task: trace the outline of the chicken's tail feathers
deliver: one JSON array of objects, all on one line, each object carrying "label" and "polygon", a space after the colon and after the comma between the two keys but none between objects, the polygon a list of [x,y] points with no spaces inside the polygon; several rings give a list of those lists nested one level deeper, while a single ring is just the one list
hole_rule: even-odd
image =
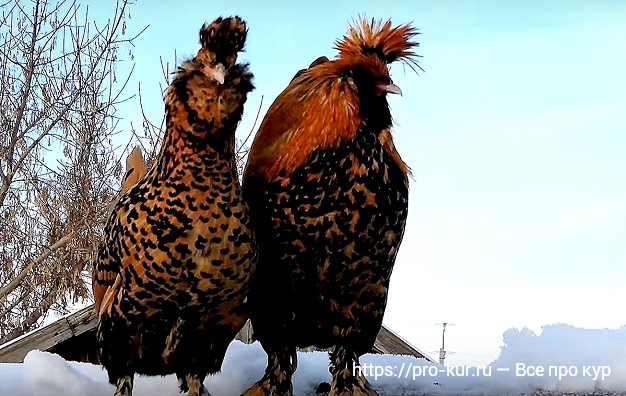
[{"label": "chicken's tail feathers", "polygon": [[126,172],[124,177],[122,181],[122,186],[120,194],[124,194],[140,181],[143,176],[147,173],[147,169],[146,165],[143,160],[141,149],[139,146],[136,146],[129,155],[126,160]]},{"label": "chicken's tail feathers", "polygon": [[336,41],[335,47],[339,52],[339,58],[346,58],[357,55],[375,55],[383,62],[390,64],[398,60],[409,65],[416,73],[415,66],[423,71],[418,62],[419,55],[414,52],[414,48],[419,47],[419,43],[413,38],[421,33],[410,23],[392,27],[391,20],[377,20],[373,18],[369,20],[364,16],[360,16],[358,20],[349,24],[347,34],[340,40]]}]

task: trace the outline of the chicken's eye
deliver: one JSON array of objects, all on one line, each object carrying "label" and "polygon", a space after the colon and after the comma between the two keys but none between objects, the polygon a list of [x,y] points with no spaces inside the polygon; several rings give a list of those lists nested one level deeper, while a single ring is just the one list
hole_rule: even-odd
[{"label": "chicken's eye", "polygon": [[351,88],[352,89],[356,92],[358,92],[358,90],[357,86],[352,77],[348,77],[347,80],[348,83]]},{"label": "chicken's eye", "polygon": [[377,79],[380,84],[383,84],[388,85],[392,83],[392,81],[390,77],[385,75],[378,78]]},{"label": "chicken's eye", "polygon": [[352,89],[356,92],[358,92],[357,86],[354,80],[354,74],[352,70],[348,70],[347,72],[346,70],[345,77],[346,81],[350,87]]}]

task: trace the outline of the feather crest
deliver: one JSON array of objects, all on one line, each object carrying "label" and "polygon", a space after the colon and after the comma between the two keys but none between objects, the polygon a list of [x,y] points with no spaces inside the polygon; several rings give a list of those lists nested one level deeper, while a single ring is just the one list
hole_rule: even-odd
[{"label": "feather crest", "polygon": [[416,28],[412,27],[410,23],[393,27],[390,20],[385,21],[372,18],[369,22],[365,16],[360,16],[359,20],[348,25],[348,33],[340,40],[335,42],[335,48],[339,51],[338,58],[348,58],[361,55],[375,55],[384,63],[389,64],[399,60],[407,64],[415,71],[414,65],[423,71],[417,62],[417,58],[421,57],[414,52],[413,48],[419,47],[419,43],[411,39],[420,33]]}]

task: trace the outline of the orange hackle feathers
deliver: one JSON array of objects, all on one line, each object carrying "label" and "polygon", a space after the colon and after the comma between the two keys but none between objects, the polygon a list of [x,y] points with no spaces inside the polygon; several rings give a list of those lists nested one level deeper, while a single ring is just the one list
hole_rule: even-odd
[{"label": "orange hackle feathers", "polygon": [[337,145],[343,140],[352,139],[362,121],[356,106],[346,105],[359,100],[346,84],[327,84],[337,78],[334,72],[336,65],[329,62],[316,67],[316,78],[299,82],[296,87],[290,86],[280,94],[268,111],[252,146],[245,177],[255,175],[269,180],[283,170],[289,173],[296,167],[303,163],[315,149],[323,149]]},{"label": "orange hackle feathers", "polygon": [[[416,55],[411,49],[419,45],[411,39],[419,32],[409,24],[392,27],[390,21],[368,21],[361,17],[359,24],[350,26],[347,35],[334,47],[340,51],[334,60],[312,65],[308,70],[299,72],[289,85],[276,99],[269,109],[253,142],[244,176],[270,180],[283,171],[288,174],[308,160],[313,151],[339,146],[341,142],[353,139],[365,119],[360,112],[358,94],[345,77],[343,72],[356,66],[367,68],[374,76],[389,76],[388,65],[397,60],[417,66]],[[408,168],[400,158],[393,145],[389,130],[380,139],[387,141],[384,146],[402,169],[408,172]]]}]

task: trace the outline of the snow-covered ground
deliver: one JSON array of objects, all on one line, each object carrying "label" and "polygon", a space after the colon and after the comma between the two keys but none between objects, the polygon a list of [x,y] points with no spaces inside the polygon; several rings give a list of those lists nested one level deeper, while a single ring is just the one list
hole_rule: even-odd
[{"label": "snow-covered ground", "polygon": [[[510,329],[504,333],[502,353],[491,365],[483,368],[447,367],[431,364],[424,360],[405,356],[369,355],[362,358],[361,367],[372,383],[384,395],[452,394],[457,395],[496,395],[530,393],[538,389],[566,392],[571,391],[583,392],[596,390],[619,391],[626,390],[626,329],[582,329],[560,324],[545,326],[539,336],[527,329]],[[106,374],[99,366],[65,361],[57,355],[32,350],[26,357],[23,364],[0,364],[0,396],[111,396],[114,388],[106,383]],[[264,373],[266,358],[258,343],[247,345],[237,341],[229,347],[221,373],[207,379],[206,385],[213,396],[238,396]],[[327,369],[328,359],[326,352],[299,353],[299,366],[294,378],[294,392],[296,396],[313,394],[319,382],[331,380]],[[172,376],[150,378],[137,376],[133,393],[137,396],[179,396],[176,379]],[[530,366],[543,368],[542,376],[530,376],[526,370]],[[521,364],[525,367],[523,372],[517,370]],[[534,369],[529,374],[536,374]]]}]

